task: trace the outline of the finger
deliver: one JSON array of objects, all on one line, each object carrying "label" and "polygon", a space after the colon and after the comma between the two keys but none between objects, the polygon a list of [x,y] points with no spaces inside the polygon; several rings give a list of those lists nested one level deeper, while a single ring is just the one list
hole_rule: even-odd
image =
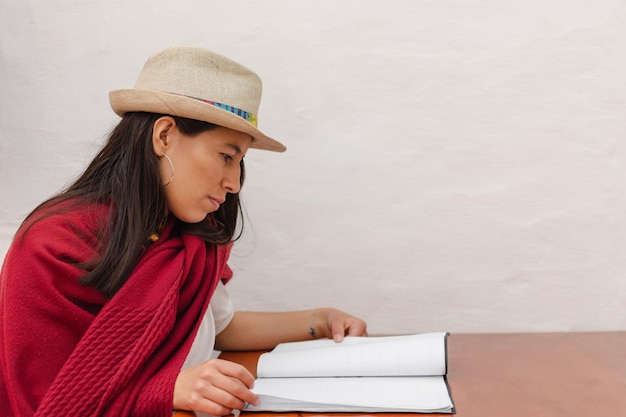
[{"label": "finger", "polygon": [[174,407],[177,408],[187,410],[192,410],[209,414],[215,416],[223,416],[232,413],[237,404],[225,405],[222,403],[228,403],[227,395],[220,390],[208,384],[203,384],[201,380],[197,382],[195,388],[186,392],[187,397],[185,403]]},{"label": "finger", "polygon": [[207,398],[203,398],[195,403],[193,409],[195,411],[205,413],[214,416],[224,416],[233,414],[235,408],[228,407],[221,404],[211,399]]},{"label": "finger", "polygon": [[344,322],[342,321],[334,321],[331,325],[331,331],[333,338],[334,341],[339,343],[343,341],[345,334]]},{"label": "finger", "polygon": [[240,390],[241,385],[240,383],[238,388],[236,385],[224,387],[215,385],[211,386],[203,393],[203,397],[220,406],[226,409],[230,412],[244,408],[245,404],[249,402],[256,401],[256,395],[245,389],[247,392]]},{"label": "finger", "polygon": [[259,404],[258,397],[253,393],[240,381],[224,375],[219,375],[212,378],[196,388],[195,398],[192,399],[193,409],[198,411],[202,411],[214,415],[225,415],[230,413],[234,410],[241,410],[247,402],[255,405]]},{"label": "finger", "polygon": [[[254,377],[246,368],[241,365],[228,361],[218,359],[219,363],[216,364],[218,369],[223,375],[225,377],[215,381],[214,385],[229,393],[241,401],[250,403],[257,406],[259,402],[258,396],[251,391],[250,390],[254,383]],[[232,408],[239,409],[243,407],[243,404],[238,404]]]},{"label": "finger", "polygon": [[246,402],[255,405],[259,404],[258,396],[255,394],[245,385],[241,381],[234,378],[230,378],[227,380],[222,380],[218,383],[215,386],[228,394],[238,402],[236,403],[231,402],[222,404],[231,406],[235,409],[240,409],[244,406]]},{"label": "finger", "polygon": [[348,328],[348,330],[347,335],[352,336],[367,336],[366,325],[366,324],[363,320],[356,319],[353,323],[352,322]]},{"label": "finger", "polygon": [[218,359],[213,359],[216,363],[217,369],[223,374],[241,382],[243,384],[248,388],[250,388],[253,386],[255,378],[246,368],[239,364],[232,362],[224,360]]}]

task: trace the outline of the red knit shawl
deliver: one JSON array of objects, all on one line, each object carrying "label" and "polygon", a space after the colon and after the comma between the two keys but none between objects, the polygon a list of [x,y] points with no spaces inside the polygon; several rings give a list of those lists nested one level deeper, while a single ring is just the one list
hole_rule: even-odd
[{"label": "red knit shawl", "polygon": [[92,259],[97,240],[94,231],[108,209],[92,208],[61,215],[54,215],[38,222],[23,236],[19,233],[7,255],[0,274],[0,416],[171,416],[174,384],[219,279],[233,276],[226,263],[231,246],[220,247],[207,244],[196,236],[178,233],[170,219],[156,244],[150,245],[127,281],[111,300],[106,300],[92,288],[76,283],[85,272],[75,264]]}]

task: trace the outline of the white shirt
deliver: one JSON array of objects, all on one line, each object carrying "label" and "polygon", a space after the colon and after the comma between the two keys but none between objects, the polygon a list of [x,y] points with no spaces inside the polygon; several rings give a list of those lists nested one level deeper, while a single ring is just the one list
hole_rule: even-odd
[{"label": "white shirt", "polygon": [[220,281],[217,286],[199,328],[189,353],[183,365],[182,370],[199,364],[213,357],[214,348],[216,335],[226,328],[234,316],[234,306],[230,297],[223,283]]}]

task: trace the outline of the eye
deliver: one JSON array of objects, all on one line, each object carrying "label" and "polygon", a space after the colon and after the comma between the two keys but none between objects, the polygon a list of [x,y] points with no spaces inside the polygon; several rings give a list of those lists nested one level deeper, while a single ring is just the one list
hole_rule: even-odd
[{"label": "eye", "polygon": [[230,155],[225,153],[221,153],[222,158],[227,162],[230,162],[233,158],[234,157]]}]

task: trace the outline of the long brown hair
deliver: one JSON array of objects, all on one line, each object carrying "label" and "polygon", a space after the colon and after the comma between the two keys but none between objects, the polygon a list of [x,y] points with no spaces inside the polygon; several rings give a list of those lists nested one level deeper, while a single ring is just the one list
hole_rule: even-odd
[{"label": "long brown hair", "polygon": [[[153,151],[151,138],[154,123],[162,114],[132,112],[125,115],[108,137],[108,141],[77,180],[60,193],[41,204],[27,217],[22,226],[28,224],[26,231],[35,222],[49,215],[66,212],[83,205],[92,203],[111,204],[110,217],[99,227],[98,238],[102,244],[97,250],[98,257],[81,266],[87,273],[79,280],[83,285],[92,286],[108,298],[112,297],[126,281],[142,254],[151,234],[158,230],[166,220],[167,206],[164,190],[160,175],[158,157]],[[199,236],[210,244],[226,244],[239,237],[243,226],[243,218],[238,194],[227,194],[226,200],[217,211],[202,222],[190,225],[177,220],[177,226],[182,231]],[[201,121],[172,116],[183,134],[191,136],[213,129],[217,126]],[[244,165],[241,161],[241,185],[244,179]],[[45,208],[45,213],[40,218],[36,215]],[[239,220],[240,233],[235,237]]]}]

